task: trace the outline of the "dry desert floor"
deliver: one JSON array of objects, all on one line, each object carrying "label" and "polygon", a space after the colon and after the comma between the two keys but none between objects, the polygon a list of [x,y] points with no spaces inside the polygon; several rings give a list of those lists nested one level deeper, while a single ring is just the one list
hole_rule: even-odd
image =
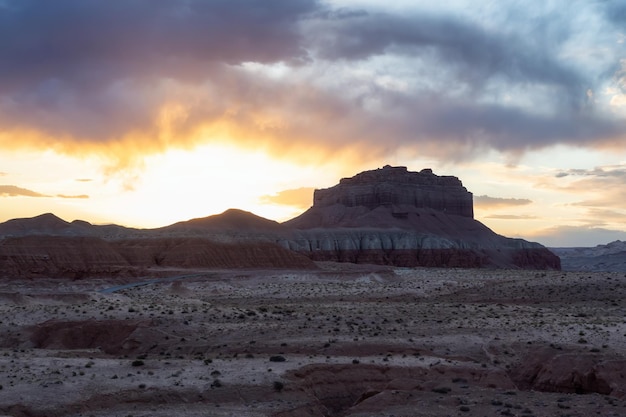
[{"label": "dry desert floor", "polygon": [[115,287],[131,281],[103,278],[74,281],[45,279],[0,281],[0,416],[282,416],[382,416],[626,416],[626,276],[622,273],[593,273],[444,269],[407,269],[320,262],[318,271],[156,271],[163,275],[187,277],[125,288]]}]

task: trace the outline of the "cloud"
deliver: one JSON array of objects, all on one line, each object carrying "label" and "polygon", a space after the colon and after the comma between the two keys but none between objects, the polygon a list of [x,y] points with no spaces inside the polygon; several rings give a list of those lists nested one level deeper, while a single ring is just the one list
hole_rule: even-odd
[{"label": "cloud", "polygon": [[[106,146],[110,152],[119,156],[125,152],[156,151],[175,144],[171,136],[160,138],[171,126],[170,102],[185,101],[184,89],[202,90],[205,101],[218,101],[221,96],[231,96],[237,101],[237,92],[215,91],[222,81],[220,75],[227,66],[235,66],[248,61],[264,63],[300,60],[306,57],[296,27],[300,17],[317,7],[315,0],[268,0],[261,5],[251,0],[220,0],[208,2],[198,0],[163,2],[141,0],[130,3],[72,0],[61,0],[53,5],[32,0],[18,1],[5,1],[0,23],[0,131],[8,132],[2,145],[10,146],[10,133],[26,133],[24,142],[43,143],[69,153]],[[215,118],[228,110],[230,100],[226,99],[216,110]],[[134,149],[126,145],[139,140]],[[126,138],[116,150],[115,145]]]},{"label": "cloud", "polygon": [[483,217],[489,219],[508,220],[530,220],[539,218],[537,216],[529,215],[491,215]]},{"label": "cloud", "polygon": [[[0,185],[0,197],[15,197],[22,196],[27,197],[46,198],[50,198],[55,196],[43,194],[27,189],[12,185]],[[57,194],[55,197],[65,199],[87,199],[90,197],[87,195],[71,195]]]},{"label": "cloud", "polygon": [[626,179],[626,165],[610,165],[604,166],[596,167],[592,169],[572,169],[558,173],[556,176],[559,177],[564,177],[569,175],[583,177],[611,177],[616,178]]},{"label": "cloud", "polygon": [[619,0],[610,0],[605,2],[606,6],[605,10],[608,20],[618,25],[622,24],[622,29],[625,22],[626,24],[626,4]]},{"label": "cloud", "polygon": [[574,206],[586,207],[585,217],[577,219],[580,223],[590,227],[611,226],[615,227],[621,225],[626,227],[626,211],[620,210],[621,207],[614,207],[608,208],[609,206],[598,206],[594,204],[581,203],[575,203]]},{"label": "cloud", "polygon": [[379,12],[343,15],[321,21],[310,37],[317,38],[318,54],[327,59],[365,60],[371,57],[392,53],[408,55],[434,55],[434,60],[447,64],[447,69],[452,68],[461,82],[482,85],[490,78],[503,77],[509,81],[547,84],[563,87],[567,93],[581,101],[579,86],[586,83],[582,76],[550,55],[548,48],[539,49],[520,33],[512,33],[493,28],[488,29],[470,20],[462,20],[452,15],[435,15],[431,13],[410,13],[402,16]]},{"label": "cloud", "polygon": [[[335,8],[318,0],[192,0],[113,2],[90,0],[61,0],[51,3],[32,0],[4,0],[0,17],[0,148],[45,147],[69,154],[97,153],[114,161],[113,168],[140,163],[142,156],[175,147],[188,149],[208,141],[222,141],[313,161],[347,151],[363,160],[392,155],[399,150],[453,160],[471,158],[489,148],[512,154],[562,143],[580,146],[623,146],[626,121],[590,99],[588,92],[619,83],[619,49],[604,38],[609,20],[605,11],[612,7],[621,10],[618,2],[595,7],[584,2],[559,2],[543,16],[534,15],[532,8],[512,9],[504,3],[477,11],[431,10],[417,3],[407,13]],[[602,51],[602,59],[594,59],[570,49],[574,46]],[[588,16],[582,39],[577,18]]]},{"label": "cloud", "polygon": [[260,197],[260,202],[263,204],[276,204],[292,206],[298,208],[304,209],[308,208],[312,205],[313,199],[314,188],[304,187],[296,189],[292,189],[281,191],[273,195],[265,195]]},{"label": "cloud", "polygon": [[[626,203],[626,190],[624,186],[626,179],[626,165],[618,164],[595,167],[591,169],[572,169],[558,173],[556,182],[550,186],[559,190],[582,196],[581,200],[570,203],[570,206],[586,208],[589,218],[600,218],[606,221],[626,223],[626,219],[616,213],[621,213]],[[561,181],[566,183],[561,185]]]},{"label": "cloud", "polygon": [[85,194],[79,195],[69,195],[57,194],[56,197],[66,199],[87,199],[90,197],[87,195],[83,195]]},{"label": "cloud", "polygon": [[38,193],[34,191],[12,185],[0,185],[0,197],[14,197],[18,196],[37,197],[50,197],[43,194]]},{"label": "cloud", "polygon": [[[38,81],[35,92],[40,95],[29,99],[50,100],[49,105],[59,101],[56,95],[66,87],[76,87],[88,91],[98,90],[96,82],[107,83],[126,78],[138,78],[155,75],[194,80],[203,79],[203,71],[210,68],[211,63],[274,62],[305,58],[296,26],[301,18],[318,7],[316,0],[268,0],[260,4],[252,0],[215,0],[208,2],[202,0],[168,1],[139,0],[132,2],[104,2],[96,0],[59,0],[53,5],[31,0],[8,0],[2,14],[0,49],[4,58],[0,67],[1,86],[14,90],[23,87],[24,83]],[[32,65],[34,58],[38,65]]]},{"label": "cloud", "polygon": [[492,197],[485,195],[480,196],[474,196],[474,207],[484,209],[494,208],[516,206],[520,206],[532,204],[532,200],[526,199],[508,198],[504,198]]}]

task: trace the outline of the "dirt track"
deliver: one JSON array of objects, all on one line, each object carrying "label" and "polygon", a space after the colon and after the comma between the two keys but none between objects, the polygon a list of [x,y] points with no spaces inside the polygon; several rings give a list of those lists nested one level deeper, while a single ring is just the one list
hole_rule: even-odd
[{"label": "dirt track", "polygon": [[318,271],[211,271],[206,276],[121,290],[108,295],[97,291],[120,283],[104,279],[84,281],[6,281],[0,284],[0,413],[15,416],[164,416],[168,415],[214,416],[501,416],[626,416],[626,278],[621,274],[435,269],[398,269],[323,263]]}]

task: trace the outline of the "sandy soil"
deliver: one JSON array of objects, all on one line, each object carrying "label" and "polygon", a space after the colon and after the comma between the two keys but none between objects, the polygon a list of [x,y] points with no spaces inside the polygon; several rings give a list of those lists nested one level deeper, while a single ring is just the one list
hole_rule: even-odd
[{"label": "sandy soil", "polygon": [[0,281],[0,415],[21,416],[392,416],[626,416],[626,276],[622,273],[593,273],[390,268],[323,263],[317,271],[171,271],[171,275],[198,274],[179,281],[156,283],[105,293],[99,291],[124,283],[118,280],[94,279],[83,281]]}]

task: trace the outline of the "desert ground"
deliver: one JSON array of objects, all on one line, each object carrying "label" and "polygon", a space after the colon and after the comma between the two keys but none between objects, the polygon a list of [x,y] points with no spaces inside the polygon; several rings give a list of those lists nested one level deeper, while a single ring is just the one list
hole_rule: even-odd
[{"label": "desert ground", "polygon": [[0,416],[291,416],[403,417],[408,416],[626,416],[626,276],[622,273],[461,269],[399,268],[318,262],[315,270],[170,270],[152,271],[163,277],[185,277],[123,288],[129,282],[120,278],[4,280],[0,284]]}]

